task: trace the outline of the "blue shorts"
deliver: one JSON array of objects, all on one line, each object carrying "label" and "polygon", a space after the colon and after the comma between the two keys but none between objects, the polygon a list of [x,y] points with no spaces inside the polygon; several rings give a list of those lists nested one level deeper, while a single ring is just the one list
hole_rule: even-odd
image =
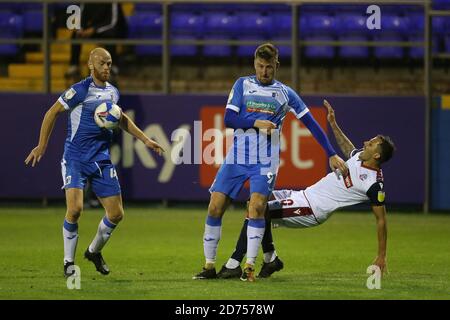
[{"label": "blue shorts", "polygon": [[261,174],[261,165],[229,164],[222,164],[209,191],[212,192],[221,192],[233,199],[237,198],[245,182],[249,179],[250,181],[250,194],[256,192],[268,196],[270,195],[274,188],[276,177],[276,173],[269,173],[266,175]]},{"label": "blue shorts", "polygon": [[89,178],[93,191],[97,196],[102,198],[121,194],[121,190],[116,171],[114,166],[110,160],[106,160],[94,162],[84,162],[73,160],[67,160],[63,159],[61,162],[63,181],[64,184],[62,188],[63,189],[73,188],[84,189],[84,188]]}]

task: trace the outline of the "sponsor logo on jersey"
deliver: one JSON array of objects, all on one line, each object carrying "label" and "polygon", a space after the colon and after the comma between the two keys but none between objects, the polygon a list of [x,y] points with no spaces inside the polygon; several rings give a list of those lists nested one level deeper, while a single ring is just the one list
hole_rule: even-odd
[{"label": "sponsor logo on jersey", "polygon": [[247,112],[257,112],[271,114],[275,114],[276,109],[276,105],[272,103],[260,102],[258,102],[250,100],[251,101],[247,101],[246,108]]},{"label": "sponsor logo on jersey", "polygon": [[366,179],[367,179],[367,174],[360,174],[359,178],[363,181]]},{"label": "sponsor logo on jersey", "polygon": [[67,90],[64,96],[65,100],[70,100],[76,93],[76,92],[73,88],[69,88],[71,89]]},{"label": "sponsor logo on jersey", "polygon": [[380,190],[381,191],[378,191],[377,199],[380,203],[385,201],[385,192]]},{"label": "sponsor logo on jersey", "polygon": [[346,187],[349,188],[353,186],[353,184],[350,174],[349,174],[345,177],[344,182]]}]

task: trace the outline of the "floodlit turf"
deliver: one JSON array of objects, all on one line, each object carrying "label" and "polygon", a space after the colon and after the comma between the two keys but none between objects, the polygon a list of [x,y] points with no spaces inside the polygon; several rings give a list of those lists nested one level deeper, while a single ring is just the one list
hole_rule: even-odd
[{"label": "floodlit turf", "polygon": [[[381,290],[370,290],[366,288],[366,269],[375,258],[377,245],[374,218],[371,213],[337,213],[327,222],[321,226],[309,229],[274,229],[274,238],[279,255],[285,263],[285,269],[275,274],[269,279],[261,279],[254,283],[247,283],[237,280],[191,280],[192,276],[201,269],[203,262],[203,251],[202,240],[205,210],[197,209],[169,209],[135,208],[127,209],[125,218],[113,235],[103,253],[112,271],[107,277],[98,274],[91,263],[81,257],[93,237],[102,214],[102,210],[85,210],[79,224],[80,232],[76,261],[81,269],[81,290],[68,290],[62,274],[63,245],[61,233],[64,212],[62,208],[32,208],[26,209],[0,208],[0,299],[285,299],[450,299],[450,215],[388,214],[388,265],[390,273],[381,281]],[[218,268],[224,263],[231,252],[241,226],[243,214],[240,210],[226,212],[218,256]],[[259,258],[257,272],[261,262]]]}]

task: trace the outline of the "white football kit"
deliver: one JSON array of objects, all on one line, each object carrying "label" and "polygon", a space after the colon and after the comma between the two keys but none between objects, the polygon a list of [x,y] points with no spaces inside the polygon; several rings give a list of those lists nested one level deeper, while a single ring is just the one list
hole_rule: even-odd
[{"label": "white football kit", "polygon": [[346,161],[349,170],[349,174],[345,178],[339,177],[333,172],[330,173],[313,185],[303,190],[298,191],[292,190],[276,190],[272,193],[276,199],[268,202],[268,206],[272,223],[276,226],[282,226],[294,228],[300,228],[316,226],[322,223],[328,219],[336,209],[364,202],[369,201],[374,205],[384,205],[384,201],[385,197],[382,171],[364,166],[359,157],[361,150],[354,149],[350,154],[351,158]]}]

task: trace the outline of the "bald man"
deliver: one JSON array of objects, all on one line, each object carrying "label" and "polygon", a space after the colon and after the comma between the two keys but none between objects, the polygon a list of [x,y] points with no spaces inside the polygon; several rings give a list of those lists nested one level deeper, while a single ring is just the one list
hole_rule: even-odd
[{"label": "bald man", "polygon": [[[68,131],[61,163],[63,182],[62,188],[65,192],[67,209],[63,226],[64,252],[64,275],[68,277],[75,274],[75,253],[78,240],[78,223],[83,207],[83,190],[88,180],[91,184],[92,188],[105,210],[105,215],[100,221],[96,235],[83,256],[94,264],[97,271],[104,275],[109,274],[110,270],[103,258],[101,252],[117,225],[122,219],[124,214],[120,186],[115,168],[111,161],[109,150],[113,131],[96,126],[94,119],[94,112],[97,106],[103,103],[109,103],[118,104],[120,95],[117,89],[108,82],[111,69],[112,61],[110,53],[102,48],[96,48],[90,52],[88,63],[90,71],[90,76],[72,86],[64,92],[46,113],[41,126],[39,141],[38,145],[33,149],[25,160],[25,164],[29,164],[33,167],[40,161],[46,150],[51,133],[57,118],[63,111],[68,111]],[[146,136],[124,112],[118,126],[141,141],[149,148],[161,155],[164,150],[159,144]]]}]

